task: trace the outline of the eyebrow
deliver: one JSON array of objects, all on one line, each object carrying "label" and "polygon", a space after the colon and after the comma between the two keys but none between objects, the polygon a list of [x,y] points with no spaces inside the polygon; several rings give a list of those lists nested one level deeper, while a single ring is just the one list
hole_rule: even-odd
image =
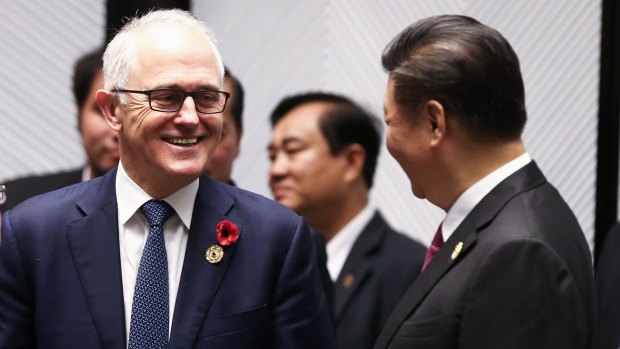
[{"label": "eyebrow", "polygon": [[[292,143],[297,143],[305,144],[305,142],[299,138],[294,136],[291,136],[284,138],[281,143],[281,146],[284,147],[289,144]],[[267,148],[268,151],[273,151],[277,149],[278,147],[272,142],[270,142]]]}]

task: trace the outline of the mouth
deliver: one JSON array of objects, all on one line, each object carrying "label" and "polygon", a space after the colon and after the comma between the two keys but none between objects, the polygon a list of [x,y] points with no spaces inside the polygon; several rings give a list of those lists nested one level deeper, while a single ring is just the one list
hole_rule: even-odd
[{"label": "mouth", "polygon": [[272,188],[272,190],[273,196],[276,201],[279,201],[285,198],[290,191],[290,189],[286,187],[280,186]]},{"label": "mouth", "polygon": [[172,137],[170,138],[164,138],[164,141],[175,146],[188,147],[192,146],[198,143],[202,138],[203,137],[195,137],[181,138],[177,137],[173,138]]}]

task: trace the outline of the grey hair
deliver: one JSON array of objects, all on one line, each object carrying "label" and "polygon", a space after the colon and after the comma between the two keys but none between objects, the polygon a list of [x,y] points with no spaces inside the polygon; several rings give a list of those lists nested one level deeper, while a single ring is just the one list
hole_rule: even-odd
[{"label": "grey hair", "polygon": [[137,64],[136,59],[139,40],[138,31],[141,28],[153,23],[179,24],[206,36],[209,40],[215,55],[220,83],[223,84],[224,74],[224,67],[223,62],[216,45],[215,37],[212,31],[207,27],[205,23],[199,20],[187,11],[175,9],[152,11],[141,17],[135,17],[125,24],[108,45],[103,56],[103,64],[104,88],[108,90],[121,87],[125,88],[131,74],[134,70]]}]

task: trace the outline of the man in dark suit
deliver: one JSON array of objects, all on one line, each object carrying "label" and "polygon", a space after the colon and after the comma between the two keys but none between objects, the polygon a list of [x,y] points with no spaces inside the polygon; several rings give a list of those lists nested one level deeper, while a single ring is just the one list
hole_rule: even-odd
[{"label": "man in dark suit", "polygon": [[[373,183],[373,177],[380,145],[380,136],[374,118],[346,97],[327,93],[307,93],[286,98],[278,104],[271,116],[273,131],[269,152],[271,163],[269,183],[275,199],[302,215],[325,242],[327,274],[323,279],[327,295],[333,295],[333,315],[336,335],[340,349],[370,349],[392,309],[420,271],[425,249],[418,243],[393,230],[378,211],[369,204],[368,195]],[[321,240],[316,236],[319,247]]]},{"label": "man in dark suit", "polygon": [[616,223],[607,234],[596,269],[597,296],[598,304],[597,349],[617,349],[620,345],[620,298],[619,294],[620,290],[620,260],[618,253],[620,246],[620,223]]},{"label": "man in dark suit", "polygon": [[74,65],[73,80],[73,92],[78,112],[77,116],[78,128],[87,160],[85,166],[81,168],[56,173],[23,177],[5,183],[9,193],[6,203],[2,205],[2,209],[7,211],[28,198],[102,175],[117,165],[119,159],[117,134],[106,123],[95,98],[97,90],[103,87],[102,64],[103,49],[98,49],[82,56]]},{"label": "man in dark suit", "polygon": [[208,28],[188,13],[180,10],[161,10],[130,21],[109,44],[104,55],[105,90],[97,91],[97,100],[110,127],[119,133],[120,165],[102,177],[30,199],[3,215],[0,255],[0,348],[335,348],[327,307],[319,282],[310,234],[302,218],[280,205],[262,197],[213,180],[202,174],[221,135],[222,115],[228,95],[222,89],[224,68]]},{"label": "man in dark suit", "polygon": [[593,343],[595,314],[593,277],[590,251],[575,216],[557,191],[547,180],[526,152],[521,137],[526,118],[523,83],[517,57],[508,42],[496,31],[471,18],[463,16],[437,16],[418,21],[396,36],[384,51],[382,61],[389,75],[384,103],[387,148],[409,177],[414,195],[428,200],[448,212],[428,251],[424,269],[392,313],[374,348],[455,349],[590,348]]}]

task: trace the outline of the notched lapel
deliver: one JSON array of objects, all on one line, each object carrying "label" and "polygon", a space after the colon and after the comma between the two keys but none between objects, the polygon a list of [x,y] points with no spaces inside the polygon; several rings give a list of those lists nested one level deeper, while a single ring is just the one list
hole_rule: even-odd
[{"label": "notched lapel", "polygon": [[120,262],[120,254],[118,236],[118,229],[117,206],[114,198],[104,206],[91,212],[92,201],[79,205],[86,216],[72,223],[67,226],[67,237],[92,317],[103,348],[125,348],[125,330],[123,292]]},{"label": "notched lapel", "polygon": [[[414,311],[426,296],[445,274],[455,265],[465,258],[469,250],[476,244],[477,237],[475,226],[471,224],[472,220],[466,219],[450,238],[445,242],[441,248],[433,258],[424,271],[420,273],[413,283],[406,292],[388,320],[374,348],[381,348],[386,347],[407,317]],[[452,260],[452,255],[456,247],[459,243],[463,243],[458,258]]]},{"label": "notched lapel", "polygon": [[243,241],[243,226],[233,221],[239,227],[239,240],[231,246],[223,247],[224,255],[220,263],[212,264],[207,261],[205,255],[207,249],[213,245],[218,245],[216,234],[216,225],[225,218],[224,214],[231,208],[234,202],[223,190],[210,180],[201,179],[199,193],[196,199],[187,245],[174,314],[172,328],[170,337],[169,348],[191,348],[195,342],[213,300],[230,262],[234,257],[237,245]]},{"label": "notched lapel", "polygon": [[368,261],[362,260],[355,264],[354,268],[343,269],[336,282],[334,289],[334,315],[337,322],[338,320],[351,301],[353,297],[371,274],[372,272],[372,265]]},{"label": "notched lapel", "polygon": [[382,217],[377,211],[364,229],[354,244],[347,258],[335,285],[334,292],[334,314],[336,322],[351,303],[354,296],[367,279],[372,273],[373,266],[370,255],[378,248],[386,232],[387,224]]}]

